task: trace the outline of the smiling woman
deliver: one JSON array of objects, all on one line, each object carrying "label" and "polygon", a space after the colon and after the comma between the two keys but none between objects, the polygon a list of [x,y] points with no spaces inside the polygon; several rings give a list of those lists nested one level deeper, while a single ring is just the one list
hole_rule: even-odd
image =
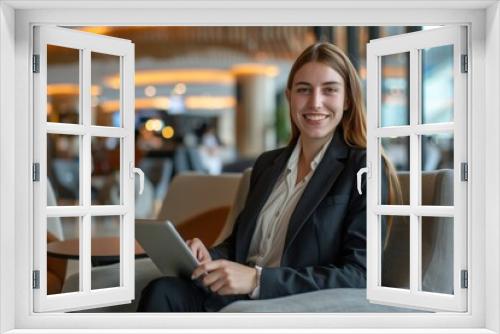
[{"label": "smiling woman", "polygon": [[[180,278],[164,277],[152,281],[142,292],[138,312],[171,312],[216,311],[237,300],[254,299],[268,299],[333,288],[362,288],[366,286],[366,196],[356,192],[356,172],[366,165],[366,128],[360,83],[354,67],[342,51],[330,43],[317,43],[305,49],[295,62],[290,73],[286,95],[290,103],[290,113],[295,135],[287,147],[262,154],[254,164],[246,204],[236,221],[231,235],[223,242],[209,251],[200,239],[189,240],[188,245],[201,264],[193,273],[191,281]],[[346,140],[346,132],[348,137],[361,138],[359,143],[351,143]],[[331,200],[340,197],[347,199],[341,202]],[[387,162],[389,175],[395,175]],[[352,131],[361,131],[356,136],[351,135]]]}]

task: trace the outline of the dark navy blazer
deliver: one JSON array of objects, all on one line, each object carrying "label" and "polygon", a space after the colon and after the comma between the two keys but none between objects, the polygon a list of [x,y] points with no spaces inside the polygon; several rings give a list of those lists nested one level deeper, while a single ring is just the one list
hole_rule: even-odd
[{"label": "dark navy blazer", "polygon": [[[303,193],[290,219],[280,266],[275,268],[263,268],[260,285],[260,299],[265,299],[329,288],[362,288],[366,286],[366,187],[363,181],[363,196],[357,193],[357,171],[366,165],[366,150],[349,147],[344,141],[342,130],[339,125],[323,157]],[[244,208],[237,218],[232,234],[223,242],[209,251],[214,259],[223,258],[245,264],[248,256],[249,248],[256,226],[258,216],[280,175],[286,167],[295,145],[291,144],[287,147],[263,153],[255,162],[252,172],[249,191]]]}]

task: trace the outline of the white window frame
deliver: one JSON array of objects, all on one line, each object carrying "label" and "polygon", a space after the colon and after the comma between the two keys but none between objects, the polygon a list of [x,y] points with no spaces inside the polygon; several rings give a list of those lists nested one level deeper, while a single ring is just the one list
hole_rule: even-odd
[{"label": "white window frame", "polygon": [[[293,328],[303,328],[293,332],[353,332],[347,328],[359,328],[362,332],[385,333],[391,328],[391,332],[432,333],[500,333],[500,230],[498,224],[500,217],[500,180],[499,176],[500,118],[497,112],[500,108],[500,8],[497,1],[349,1],[314,1],[292,2],[273,1],[257,2],[243,0],[236,2],[214,1],[208,2],[189,0],[165,3],[156,1],[129,1],[125,2],[105,1],[25,1],[7,0],[0,3],[0,266],[0,333],[46,333],[48,328],[65,328],[64,332],[109,333],[114,329],[132,328],[131,333],[144,333],[143,327],[147,324],[149,328],[191,328],[191,332],[234,332],[245,327],[259,333],[258,328],[268,328],[267,332],[291,332]],[[468,24],[471,29],[470,49],[471,60],[471,91],[468,120],[470,174],[468,220],[474,223],[469,225],[468,236],[470,271],[468,310],[466,314],[447,313],[427,314],[285,314],[151,314],[147,315],[113,314],[33,314],[30,284],[33,210],[31,172],[33,121],[31,111],[30,58],[30,28],[32,24],[85,25],[353,25],[411,25]],[[216,328],[234,328],[235,330],[221,330]],[[62,6],[74,8],[61,10]]]},{"label": "white window frame", "polygon": [[[40,57],[39,72],[33,75],[34,119],[34,162],[39,164],[40,181],[33,184],[34,202],[34,219],[33,223],[34,239],[34,269],[39,271],[39,289],[34,290],[34,310],[38,312],[53,311],[68,311],[92,308],[102,305],[111,305],[129,303],[134,297],[135,276],[134,245],[135,217],[134,180],[134,75],[134,45],[126,40],[57,27],[47,26],[36,26],[34,34],[34,53]],[[79,291],[59,294],[47,295],[47,221],[46,217],[76,217],[79,221]],[[79,53],[79,124],[47,122],[47,86],[48,72],[47,45],[54,45],[73,49]],[[79,204],[72,206],[47,206],[47,134],[63,134],[79,136],[79,187],[80,191]],[[120,77],[120,127],[99,126],[91,123],[91,69],[93,52],[114,56],[118,61]],[[119,286],[100,289],[91,289],[91,265],[92,217],[119,216],[119,229],[118,233],[120,246],[119,263]],[[119,196],[121,202],[117,205],[91,205],[91,167],[92,163],[91,140],[98,137],[112,137],[118,139],[120,143]]]},{"label": "white window frame", "polygon": [[[381,38],[371,42],[367,47],[367,87],[373,88],[367,92],[367,164],[370,168],[367,186],[367,263],[367,296],[370,301],[390,305],[411,306],[425,310],[441,311],[446,310],[462,312],[467,310],[467,289],[461,287],[461,270],[467,270],[467,244],[466,240],[467,220],[467,181],[461,181],[460,164],[467,162],[467,85],[470,75],[462,72],[461,56],[467,54],[467,30],[465,26],[448,26],[429,30]],[[426,124],[421,122],[423,81],[421,64],[422,50],[451,44],[453,48],[452,58],[453,94],[453,121],[444,123]],[[419,218],[426,217],[451,217],[453,236],[453,271],[452,294],[435,293],[422,290],[423,274],[421,270],[422,258],[422,224]],[[421,150],[419,142],[421,135],[440,133],[453,134],[453,183],[454,201],[451,206],[422,205],[420,200],[423,187],[421,183]],[[404,289],[382,286],[381,281],[382,253],[381,222],[380,217],[385,215],[404,216],[409,218],[409,289]],[[381,126],[381,60],[383,56],[408,53],[409,69],[409,117],[407,125],[389,126]],[[393,137],[408,137],[411,155],[409,170],[410,177],[409,200],[408,205],[382,205],[381,196],[381,164],[380,139]]]}]

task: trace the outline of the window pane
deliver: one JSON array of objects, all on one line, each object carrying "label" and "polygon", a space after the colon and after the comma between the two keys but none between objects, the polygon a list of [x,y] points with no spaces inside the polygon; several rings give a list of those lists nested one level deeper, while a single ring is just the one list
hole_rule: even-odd
[{"label": "window pane", "polygon": [[382,286],[387,287],[400,288],[409,289],[410,265],[410,220],[408,216],[380,216],[381,228],[381,240],[382,250],[381,271]]},{"label": "window pane", "polygon": [[[409,179],[410,151],[410,142],[409,137],[382,138],[380,140],[380,146],[381,152],[384,152],[387,159],[387,162],[381,154],[380,158],[380,171],[381,189],[380,204],[385,205],[409,205],[410,184]],[[398,184],[390,181],[387,176],[390,169],[387,168],[386,162],[391,164],[394,168],[397,174]]]},{"label": "window pane", "polygon": [[91,205],[118,205],[123,202],[121,201],[120,176],[121,144],[120,138],[96,137],[92,137],[91,141],[92,167],[93,166],[91,180],[92,184]]},{"label": "window pane", "polygon": [[[79,269],[80,250],[79,243],[79,217],[49,217],[47,220],[47,294],[55,294],[79,291],[78,277]],[[76,280],[75,284],[65,285],[66,277],[76,275]],[[67,236],[66,240],[62,241],[62,236]]]},{"label": "window pane", "polygon": [[[47,206],[70,205],[80,205],[80,197],[79,162],[80,136],[56,134],[47,134],[47,165],[48,189]],[[50,194],[51,189],[53,190],[53,194]]]},{"label": "window pane", "polygon": [[91,253],[93,266],[98,266],[107,265],[105,278],[104,276],[93,275],[99,271],[92,271],[91,284],[91,289],[98,289],[116,287],[120,287],[120,216],[94,216],[91,221],[92,231]]},{"label": "window pane", "polygon": [[422,225],[422,291],[434,292],[450,294],[454,294],[453,282],[453,218],[449,217],[421,217]]},{"label": "window pane", "polygon": [[422,85],[421,90],[422,104],[422,123],[434,123],[449,122],[453,121],[453,106],[454,96],[453,92],[454,88],[453,77],[453,45],[446,45],[422,50]]},{"label": "window pane", "polygon": [[449,133],[442,133],[444,134],[426,135],[421,136],[422,158],[422,197],[421,201],[422,205],[443,205],[452,206],[454,194],[453,192],[454,156],[454,145],[453,134]]},{"label": "window pane", "polygon": [[47,45],[47,122],[69,123],[76,124],[80,123],[79,100],[80,95],[79,76],[79,58],[80,50],[51,45]]},{"label": "window pane", "polygon": [[92,52],[91,57],[92,106],[92,110],[91,115],[92,125],[121,127],[120,99],[121,75],[120,70],[120,57],[116,56]]},{"label": "window pane", "polygon": [[382,75],[381,82],[381,106],[380,127],[394,126],[409,125],[410,114],[409,99],[409,63],[410,57],[409,52],[402,53],[384,56],[381,57],[381,71]]}]

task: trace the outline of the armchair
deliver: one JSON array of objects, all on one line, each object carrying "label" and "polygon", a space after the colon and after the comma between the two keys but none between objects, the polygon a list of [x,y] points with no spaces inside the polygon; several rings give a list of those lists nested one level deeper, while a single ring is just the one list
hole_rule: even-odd
[{"label": "armchair", "polygon": [[[199,237],[206,245],[210,246],[219,241],[221,233],[231,233],[227,226],[232,227],[232,221],[228,223],[230,219],[234,220],[236,213],[232,207],[239,207],[244,204],[232,205],[236,198],[241,198],[237,193],[242,175],[238,173],[227,173],[219,175],[211,175],[189,172],[176,175],[172,181],[156,220],[162,220],[169,219],[175,224],[177,229],[184,239]],[[135,260],[135,293],[138,299],[143,288],[153,279],[162,275],[149,258]],[[119,276],[119,263],[92,268],[92,282],[94,288],[113,286],[118,286],[119,282],[114,282]],[[90,312],[135,312],[137,299],[130,304],[94,309]],[[78,290],[79,280],[78,274],[73,274],[64,283],[63,292]],[[246,190],[243,198],[243,202],[246,197]]]},{"label": "armchair", "polygon": [[[329,289],[266,300],[237,301],[223,308],[220,312],[344,312],[419,312],[412,309],[372,304],[366,299],[366,289],[347,289]],[[452,240],[452,231],[449,224],[436,224],[434,228],[428,230],[423,236],[423,242],[426,247],[423,266],[423,281],[426,291],[439,291],[444,292],[449,285],[449,280],[452,274],[452,259],[446,250]],[[218,235],[213,244],[221,242],[231,231],[235,219],[244,205],[249,185],[250,169],[247,169],[237,183],[237,189],[233,189],[233,203],[229,212],[217,208],[217,204],[207,211],[214,210],[211,215],[220,221],[227,214],[224,226],[214,227]],[[453,171],[449,170],[436,170],[423,173],[423,182],[433,183],[435,187],[426,187],[424,197],[435,204],[448,205],[452,197]],[[136,260],[136,296],[140,296],[140,292],[150,280],[162,275],[149,259]],[[409,239],[401,238],[406,231],[395,228],[391,234],[384,252],[385,261],[395,264],[396,259],[402,255],[400,251],[406,249],[400,245]],[[194,227],[204,221],[205,213],[184,220],[189,223],[177,225],[180,232],[186,237],[194,236],[199,231]],[[389,267],[383,278],[402,288],[408,278],[401,275],[396,265]],[[130,304],[91,310],[95,312],[99,311],[120,312],[131,312],[135,311],[137,300]],[[106,277],[106,271],[110,270],[112,266],[93,268],[93,277]],[[400,172],[399,177],[403,193],[409,186],[409,176]],[[210,245],[214,237],[210,235],[205,241]],[[79,284],[77,279],[69,282],[68,288],[73,284]],[[437,267],[443,267],[447,270],[433,270]]]}]

